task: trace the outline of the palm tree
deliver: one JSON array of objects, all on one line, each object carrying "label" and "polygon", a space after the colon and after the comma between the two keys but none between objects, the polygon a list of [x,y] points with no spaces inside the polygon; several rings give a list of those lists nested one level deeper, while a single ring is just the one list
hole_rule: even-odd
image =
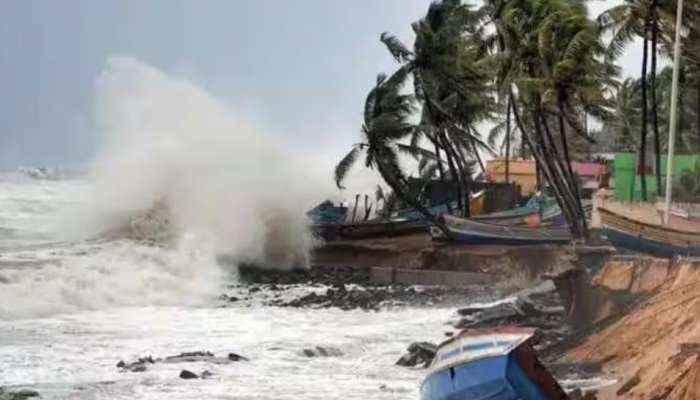
[{"label": "palm tree", "polygon": [[[601,48],[598,28],[588,18],[586,7],[582,0],[509,0],[499,9],[501,17],[497,26],[499,39],[504,50],[495,55],[496,64],[500,64],[497,78],[507,88],[516,124],[564,212],[574,237],[585,237],[587,233],[584,214],[570,162],[569,145],[567,129],[586,140],[591,140],[586,133],[586,124],[581,122],[581,115],[591,115],[598,118],[609,117],[602,84],[606,76],[616,71],[611,65],[600,61]],[[552,124],[558,122],[560,142],[554,140]]]},{"label": "palm tree", "polygon": [[641,84],[633,78],[627,78],[616,86],[615,96],[613,101],[614,105],[614,117],[607,125],[606,130],[612,133],[611,138],[614,140],[609,141],[610,150],[627,152],[632,151],[635,147],[637,142],[635,132],[638,132],[641,110]]},{"label": "palm tree", "polygon": [[[598,18],[604,30],[612,32],[612,38],[609,45],[609,57],[616,58],[621,55],[626,45],[638,37],[642,38],[643,46],[641,85],[642,112],[641,117],[641,130],[638,153],[638,170],[641,175],[641,182],[642,200],[646,201],[647,197],[646,180],[646,143],[648,122],[647,75],[650,28],[653,19],[651,9],[652,4],[656,7],[656,0],[626,0],[625,3],[607,10]],[[654,32],[659,32],[655,27]],[[658,132],[654,132],[658,137]]]},{"label": "palm tree", "polygon": [[[603,28],[607,31],[612,32],[612,38],[609,47],[611,57],[618,57],[627,45],[637,37],[642,38],[643,47],[641,83],[642,107],[641,122],[641,132],[639,146],[639,166],[641,168],[642,196],[646,201],[645,159],[646,153],[646,141],[648,117],[648,107],[651,106],[651,120],[653,133],[656,177],[657,187],[657,194],[661,195],[661,140],[659,132],[659,109],[663,108],[659,104],[657,79],[658,65],[657,58],[661,48],[670,57],[675,29],[675,16],[677,1],[673,0],[626,0],[624,4],[612,8],[600,15],[599,20]],[[697,30],[698,17],[700,13],[700,6],[695,2],[689,2],[684,20],[687,29],[692,32]],[[648,61],[651,57],[651,68],[647,81]],[[648,104],[647,90],[649,91],[651,105]]]},{"label": "palm tree", "polygon": [[335,181],[338,188],[343,189],[342,184],[350,169],[357,161],[361,153],[365,153],[364,166],[376,170],[398,198],[423,214],[425,218],[446,232],[443,224],[435,219],[433,215],[415,198],[409,195],[407,178],[402,169],[399,160],[398,149],[399,141],[405,139],[411,135],[416,128],[409,121],[415,110],[413,96],[400,93],[407,77],[406,70],[400,69],[391,77],[381,74],[377,77],[377,82],[366,98],[364,110],[364,122],[361,130],[363,135],[363,141],[355,145],[337,165],[335,169]]},{"label": "palm tree", "polygon": [[479,150],[489,148],[481,139],[476,128],[477,124],[488,118],[492,105],[488,88],[488,78],[477,62],[481,54],[480,44],[470,41],[478,16],[459,0],[442,0],[431,4],[425,17],[412,25],[416,37],[412,51],[388,32],[381,35],[381,40],[403,69],[409,73],[413,79],[415,96],[422,106],[421,120],[411,141],[414,145],[424,138],[432,144],[440,178],[444,181],[448,176],[444,166],[448,167],[450,179],[457,182],[458,205],[464,215],[468,216],[468,204],[465,200],[471,178],[468,166],[473,159],[484,169]]}]

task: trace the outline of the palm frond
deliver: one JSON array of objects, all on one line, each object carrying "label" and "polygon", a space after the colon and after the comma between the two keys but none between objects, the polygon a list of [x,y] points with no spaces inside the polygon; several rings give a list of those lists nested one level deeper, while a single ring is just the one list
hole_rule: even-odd
[{"label": "palm frond", "polygon": [[398,38],[392,35],[387,32],[383,32],[380,37],[381,42],[384,43],[387,48],[397,62],[402,63],[409,61],[412,58],[413,54]]},{"label": "palm frond", "polygon": [[347,174],[356,161],[360,152],[360,146],[356,145],[350,151],[336,166],[334,174],[334,177],[336,185],[339,189],[344,189],[342,183],[347,175]]}]

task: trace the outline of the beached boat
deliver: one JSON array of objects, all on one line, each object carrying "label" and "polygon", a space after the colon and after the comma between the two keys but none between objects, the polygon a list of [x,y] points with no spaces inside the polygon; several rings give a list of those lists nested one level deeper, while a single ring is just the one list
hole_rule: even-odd
[{"label": "beached boat", "polygon": [[466,331],[440,345],[428,374],[421,385],[421,400],[444,400],[461,399],[484,400],[561,400],[570,398],[537,358],[533,347],[535,330],[524,328],[502,328]]},{"label": "beached boat", "polygon": [[312,230],[315,236],[328,241],[335,240],[350,240],[365,239],[381,237],[392,237],[428,231],[428,224],[424,221],[411,221],[384,220],[380,221],[369,221],[360,223],[348,224],[329,224],[313,225]]},{"label": "beached boat", "polygon": [[570,233],[566,227],[558,226],[537,227],[497,225],[445,215],[441,217],[449,233],[449,237],[445,236],[444,232],[435,226],[430,226],[430,233],[434,240],[448,240],[464,244],[483,245],[521,245],[544,244],[561,244],[570,242]]},{"label": "beached boat", "polygon": [[[425,215],[413,208],[407,208],[398,211],[393,214],[393,219],[400,220],[423,220]],[[470,205],[470,215],[480,215],[483,209],[483,204],[486,191],[481,191],[471,196]],[[427,207],[427,209],[431,215],[436,216],[449,213],[447,204],[441,204],[431,207]],[[449,204],[451,209],[456,210],[459,204],[455,201]]]},{"label": "beached boat", "polygon": [[700,231],[679,229],[673,226],[656,225],[632,219],[603,208],[597,208],[601,218],[601,223],[605,230],[606,236],[613,246],[618,248],[670,257],[678,256],[695,257],[700,257]]},{"label": "beached boat", "polygon": [[[669,225],[676,229],[686,231],[696,231],[700,232],[700,205],[689,203],[672,203],[669,212]],[[665,204],[662,202],[657,202],[657,211],[661,221],[663,221],[665,212]]]},{"label": "beached boat", "polygon": [[[470,217],[475,221],[500,225],[532,225],[532,218],[539,215],[539,211],[535,202],[531,200],[525,206],[516,208],[509,210]],[[541,220],[537,220],[537,224],[550,225],[556,225],[561,222],[559,217],[563,215],[555,199],[548,199],[544,205]]]}]

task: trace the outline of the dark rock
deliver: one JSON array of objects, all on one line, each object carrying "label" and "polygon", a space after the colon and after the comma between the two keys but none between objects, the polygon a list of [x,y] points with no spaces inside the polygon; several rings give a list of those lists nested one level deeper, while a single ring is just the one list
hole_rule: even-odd
[{"label": "dark rock", "polygon": [[178,355],[173,356],[169,356],[165,358],[164,362],[169,363],[193,362],[206,361],[217,361],[217,360],[213,353],[206,351],[196,351],[192,352],[184,352]]},{"label": "dark rock", "polygon": [[151,356],[139,358],[137,360],[127,363],[123,361],[119,361],[116,366],[122,370],[122,372],[143,372],[147,370],[147,364],[153,364],[157,361]]},{"label": "dark rock", "polygon": [[490,327],[506,325],[516,325],[524,320],[525,315],[517,306],[515,302],[507,302],[498,304],[492,307],[485,308],[477,312],[473,312],[465,318],[461,319],[455,327],[460,329],[475,327]]},{"label": "dark rock", "polygon": [[260,292],[261,290],[261,288],[256,286],[249,288],[249,293],[253,293]]},{"label": "dark rock", "polygon": [[145,364],[136,364],[129,368],[130,371],[133,372],[144,372],[148,369],[147,368]]},{"label": "dark rock", "polygon": [[241,361],[249,361],[249,359],[245,357],[235,353],[229,353],[227,357],[230,361],[236,362]]},{"label": "dark rock", "polygon": [[313,348],[306,348],[302,350],[302,354],[307,357],[336,357],[344,355],[340,350],[335,348],[317,346]]},{"label": "dark rock", "polygon": [[180,378],[183,379],[195,379],[200,378],[196,374],[188,370],[182,370],[179,375]]},{"label": "dark rock", "polygon": [[22,389],[14,391],[7,391],[0,387],[0,400],[22,400],[36,397],[40,397],[40,395],[37,391],[30,389]]},{"label": "dark rock", "polygon": [[437,351],[437,345],[427,342],[415,342],[410,345],[407,350],[407,353],[402,356],[396,363],[396,365],[408,367],[413,367],[421,364],[425,367],[428,367],[434,358]]},{"label": "dark rock", "polygon": [[238,266],[240,280],[243,282],[259,284],[290,285],[288,284],[321,284],[330,286],[340,283],[351,283],[365,285],[370,284],[369,274],[369,270],[349,267],[337,267],[315,266],[309,269],[297,269],[282,271],[276,270],[264,269],[254,265],[247,264]]}]

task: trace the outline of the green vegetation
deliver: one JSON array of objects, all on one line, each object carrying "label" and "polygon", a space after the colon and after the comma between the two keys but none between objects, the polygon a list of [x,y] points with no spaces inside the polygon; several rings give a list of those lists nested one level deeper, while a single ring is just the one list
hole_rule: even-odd
[{"label": "green vegetation", "polygon": [[[416,38],[411,48],[387,32],[379,38],[397,62],[397,70],[390,76],[380,75],[365,102],[363,139],[338,163],[334,178],[340,188],[349,168],[364,154],[364,166],[377,170],[396,198],[414,207],[438,224],[415,198],[408,194],[407,175],[399,160],[401,153],[417,159],[419,172],[423,177],[450,180],[458,184],[458,214],[469,216],[468,196],[473,175],[484,168],[482,154],[502,154],[508,159],[514,154],[535,159],[542,178],[557,199],[575,238],[586,238],[587,228],[570,160],[584,158],[593,151],[638,150],[639,165],[646,165],[647,139],[651,130],[658,185],[660,189],[660,155],[663,150],[670,92],[670,72],[666,69],[658,72],[658,55],[669,57],[675,25],[676,0],[628,0],[592,20],[584,0],[484,0],[480,8],[460,0],[439,0],[430,5],[425,16],[412,25]],[[680,150],[696,151],[700,146],[700,4],[688,1],[684,33],[687,42],[683,60],[683,89],[680,113]],[[630,42],[640,39],[645,44],[641,78],[620,81],[616,61]],[[601,128],[592,133],[588,123]],[[642,187],[642,196],[646,198],[646,187]]]}]

